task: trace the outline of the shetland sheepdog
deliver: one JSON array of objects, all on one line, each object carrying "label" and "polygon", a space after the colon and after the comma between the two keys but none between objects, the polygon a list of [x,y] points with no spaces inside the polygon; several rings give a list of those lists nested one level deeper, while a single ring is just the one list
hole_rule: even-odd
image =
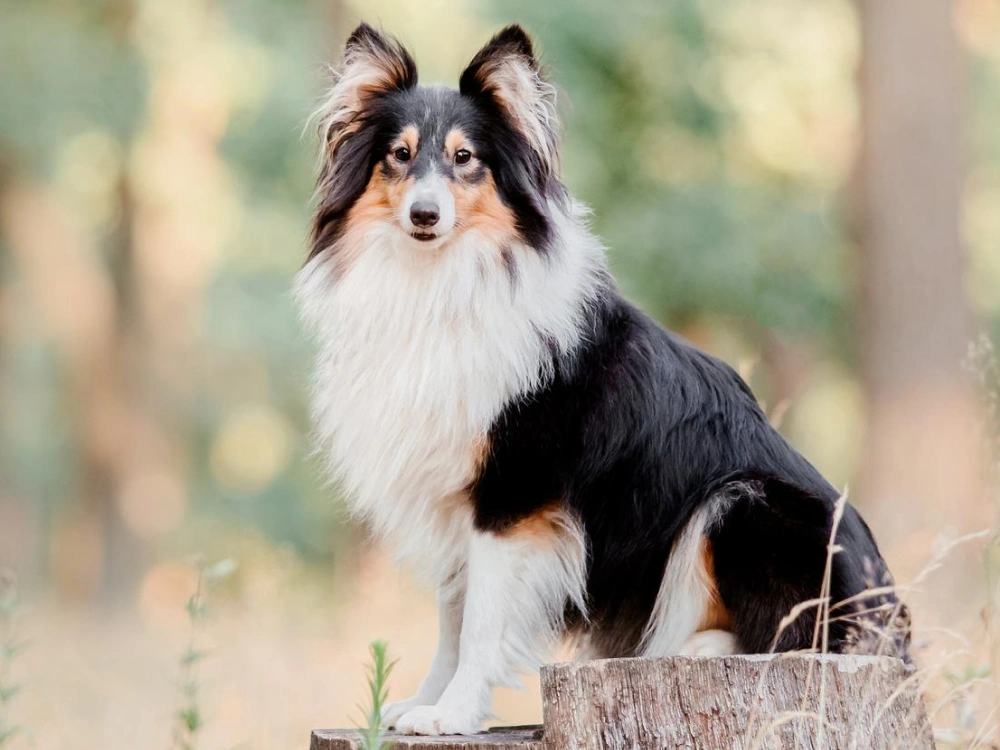
[{"label": "shetland sheepdog", "polygon": [[[726,654],[815,649],[821,625],[830,651],[907,655],[910,621],[868,527],[836,489],[772,427],[746,383],[728,366],[665,329],[621,297],[609,272],[602,243],[588,230],[587,213],[560,182],[558,124],[553,87],[543,77],[529,36],[517,25],[504,28],[474,56],[455,88],[419,85],[415,60],[398,42],[364,23],[352,33],[319,114],[322,149],[311,249],[295,288],[304,319],[320,344],[313,405],[319,451],[355,512],[438,589],[441,634],[437,654],[416,696],[389,707],[386,719],[401,732],[430,735],[474,733],[490,712],[492,687],[511,684],[520,670],[535,667],[559,638],[572,637],[582,658]],[[816,599],[827,607],[796,605]]]}]

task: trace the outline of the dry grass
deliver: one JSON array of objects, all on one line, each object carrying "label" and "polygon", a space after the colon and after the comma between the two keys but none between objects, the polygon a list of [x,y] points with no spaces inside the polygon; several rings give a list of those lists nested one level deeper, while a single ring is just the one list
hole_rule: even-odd
[{"label": "dry grass", "polygon": [[[919,667],[876,709],[870,725],[858,723],[852,727],[851,750],[866,747],[872,729],[902,696],[915,691],[923,696],[938,746],[966,750],[1000,748],[1000,683],[996,669],[1000,656],[1000,642],[993,627],[999,616],[992,576],[987,576],[988,592],[979,623],[964,628],[916,627],[914,634],[914,654]],[[825,574],[819,597],[799,604],[781,621],[775,640],[800,616],[815,609],[819,610],[811,652],[827,654],[830,623],[845,619],[874,632],[880,644],[873,655],[891,655],[892,634],[876,632],[861,616],[874,612],[878,608],[860,610],[847,615],[830,614],[858,600],[892,591],[904,602],[921,593],[931,575],[946,565],[951,554],[963,545],[988,542],[984,563],[988,568],[992,565],[1000,536],[997,529],[988,529],[953,539],[941,545],[916,577],[907,584],[874,588],[831,605],[829,590],[833,557],[841,550],[834,542],[846,501],[845,495],[838,503],[830,536]],[[794,724],[798,746],[826,747],[826,673],[829,665],[810,663],[810,673],[799,710],[786,712],[763,723],[760,717],[752,716],[748,731],[754,750],[765,747],[778,730],[788,724]],[[806,710],[812,702],[811,680],[814,667],[820,674],[818,706],[815,710]],[[869,682],[867,689],[868,698],[861,701],[866,706],[875,700],[874,686]],[[758,682],[758,690],[763,690],[767,670]],[[898,603],[888,618],[890,624],[898,611]],[[909,723],[923,720],[910,712]]]}]

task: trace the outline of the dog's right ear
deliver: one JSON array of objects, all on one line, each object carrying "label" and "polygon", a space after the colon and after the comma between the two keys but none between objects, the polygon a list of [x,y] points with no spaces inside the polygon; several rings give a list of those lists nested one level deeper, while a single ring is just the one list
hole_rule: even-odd
[{"label": "dog's right ear", "polygon": [[555,88],[545,80],[534,52],[530,37],[520,25],[513,24],[502,29],[478,52],[461,75],[459,89],[462,94],[479,100],[490,100],[500,108],[537,154],[546,173],[554,173],[558,147],[558,118],[555,106]]},{"label": "dog's right ear", "polygon": [[342,62],[332,70],[333,85],[320,110],[320,132],[325,144],[328,156],[332,156],[344,138],[358,127],[367,103],[380,96],[395,91],[412,88],[417,82],[417,69],[413,58],[398,40],[381,33],[367,23],[361,23],[348,38]]}]

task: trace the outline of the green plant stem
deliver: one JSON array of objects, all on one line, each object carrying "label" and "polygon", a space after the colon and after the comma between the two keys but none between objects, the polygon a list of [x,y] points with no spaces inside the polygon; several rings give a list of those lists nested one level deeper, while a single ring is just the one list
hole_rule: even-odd
[{"label": "green plant stem", "polygon": [[362,750],[388,750],[395,744],[385,740],[385,728],[383,724],[383,711],[388,698],[388,681],[396,661],[388,661],[387,645],[382,641],[372,641],[369,647],[370,660],[366,671],[369,690],[369,707],[366,713],[367,725],[359,728],[359,736]]},{"label": "green plant stem", "polygon": [[205,583],[205,567],[200,562],[197,567],[197,580],[195,592],[189,599],[186,608],[188,613],[190,628],[187,648],[180,658],[180,685],[182,696],[181,706],[178,710],[174,736],[174,747],[180,750],[194,750],[197,733],[201,726],[201,718],[198,703],[198,686],[195,676],[195,666],[201,655],[196,649],[196,644],[203,613],[203,590]]},{"label": "green plant stem", "polygon": [[10,719],[9,704],[21,687],[14,684],[12,675],[14,659],[22,646],[17,640],[15,622],[19,604],[18,591],[14,574],[7,570],[0,570],[0,748],[4,747],[19,731],[19,727],[13,725]]}]

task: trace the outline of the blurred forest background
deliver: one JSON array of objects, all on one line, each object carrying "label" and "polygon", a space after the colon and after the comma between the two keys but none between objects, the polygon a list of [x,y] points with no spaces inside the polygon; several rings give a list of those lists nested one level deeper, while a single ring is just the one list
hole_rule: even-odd
[{"label": "blurred forest background", "polygon": [[[399,663],[393,697],[405,697],[429,662],[435,637],[433,601],[348,523],[309,456],[306,396],[312,348],[299,329],[288,288],[304,257],[316,143],[304,125],[324,89],[325,69],[358,19],[380,23],[415,51],[423,81],[455,83],[462,67],[500,24],[517,20],[532,31],[563,97],[565,180],[589,204],[625,294],[664,322],[740,368],[785,434],[863,509],[901,582],[913,581],[919,647],[949,655],[940,668],[949,683],[938,706],[941,738],[961,744],[984,730],[968,685],[986,680],[1000,557],[984,537],[949,549],[949,540],[996,524],[1000,370],[992,348],[1000,339],[1000,0],[638,0],[563,2],[528,0],[0,0],[0,565],[15,572],[24,605],[17,625],[29,645],[8,667],[23,692],[6,706],[11,748],[169,748],[175,712],[187,700],[176,684],[189,626],[185,604],[197,584],[191,556],[239,559],[239,570],[212,591],[210,616],[198,627],[209,653],[200,670],[204,748],[305,748],[309,727],[348,723],[361,691],[367,640],[385,636]],[[538,720],[537,695],[504,692],[497,707],[506,722]]]}]

